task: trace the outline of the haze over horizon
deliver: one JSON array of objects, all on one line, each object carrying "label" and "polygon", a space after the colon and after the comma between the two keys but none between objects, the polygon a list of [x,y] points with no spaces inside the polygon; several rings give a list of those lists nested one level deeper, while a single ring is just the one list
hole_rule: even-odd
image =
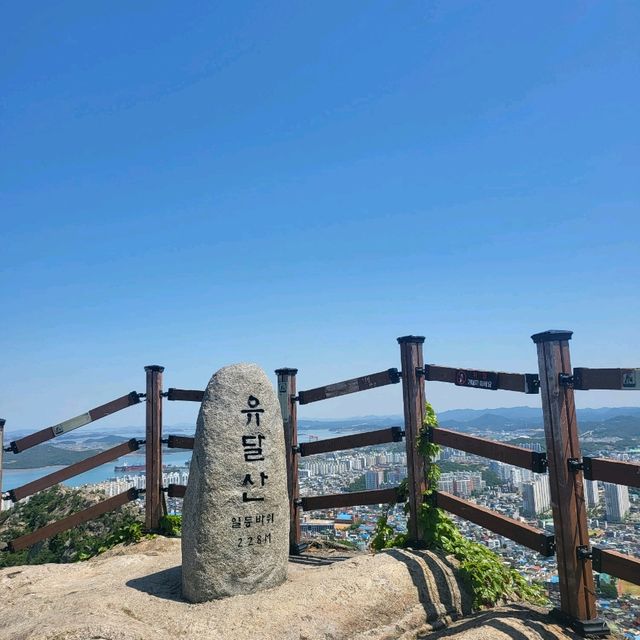
[{"label": "haze over horizon", "polygon": [[[519,405],[508,407],[496,407],[476,409],[464,408],[451,409],[436,412],[441,421],[471,422],[481,417],[494,415],[503,416],[516,416],[532,418],[536,416],[541,417],[542,411],[540,406]],[[345,424],[361,422],[370,426],[383,425],[390,421],[402,425],[404,418],[401,413],[356,415],[330,418],[320,416],[312,417],[299,416],[300,428],[309,423]],[[89,424],[80,429],[71,432],[71,439],[82,437],[86,434],[94,435],[102,432],[107,435],[119,432],[119,435],[125,435],[129,432],[144,430],[144,421],[135,423],[126,421],[114,422],[113,415],[103,420]],[[617,407],[588,407],[577,409],[579,423],[597,420],[606,420],[612,417],[619,416],[640,418],[640,407],[632,406],[619,406]],[[41,424],[28,427],[8,424],[5,430],[5,442],[14,438],[51,425]],[[171,429],[194,429],[198,411],[195,409],[192,420],[163,422],[164,432]]]},{"label": "haze over horizon", "polygon": [[[220,366],[241,361],[258,362],[270,375],[281,366],[299,367],[298,389],[307,389],[399,366],[398,335],[426,335],[425,362],[461,368],[536,373],[538,360],[530,335],[548,329],[573,329],[572,363],[584,367],[640,367],[637,319],[640,315],[639,205],[640,3],[497,3],[449,2],[289,4],[284,3],[105,5],[64,0],[54,5],[7,4],[3,24],[0,202],[3,224],[0,414],[9,429],[55,424],[145,385],[143,365],[165,364],[165,387],[201,389]],[[400,385],[301,407],[300,418],[401,413]],[[538,398],[502,391],[486,392],[432,383],[426,395],[437,410],[540,403]],[[640,404],[637,392],[576,391],[578,407]],[[166,403],[165,423],[192,421],[197,410],[191,403]],[[103,424],[117,426],[144,422],[143,406],[126,409]]]}]

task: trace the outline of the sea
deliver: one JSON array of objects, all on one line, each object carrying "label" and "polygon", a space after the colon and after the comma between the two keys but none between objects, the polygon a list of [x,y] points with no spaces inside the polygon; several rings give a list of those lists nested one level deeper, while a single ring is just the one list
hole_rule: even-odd
[{"label": "sea", "polygon": [[[144,454],[132,453],[71,478],[61,483],[67,486],[74,487],[90,484],[95,484],[116,478],[137,474],[144,472],[116,472],[114,467],[125,465],[141,465],[145,464]],[[3,469],[2,478],[2,492],[21,486],[63,468],[63,466],[49,466],[40,468],[22,469]],[[181,451],[163,450],[163,465],[170,465],[179,467],[188,466],[192,455],[191,451]],[[319,427],[316,425],[312,431],[319,433],[320,439],[337,435],[347,435],[360,429],[348,430],[343,430],[339,433],[334,433],[332,429]],[[300,428],[299,433],[300,441],[306,441],[311,434],[309,429]]]},{"label": "sea", "polygon": [[[145,465],[144,455],[136,454],[129,454],[64,481],[62,484],[72,487],[76,487],[88,484],[95,484],[115,478],[138,474],[144,472],[116,472],[113,467],[125,465]],[[21,486],[63,468],[63,466],[50,466],[30,469],[4,469],[2,476],[2,492]],[[163,451],[163,465],[169,465],[181,467],[188,466],[192,453],[181,451],[169,452]]]}]

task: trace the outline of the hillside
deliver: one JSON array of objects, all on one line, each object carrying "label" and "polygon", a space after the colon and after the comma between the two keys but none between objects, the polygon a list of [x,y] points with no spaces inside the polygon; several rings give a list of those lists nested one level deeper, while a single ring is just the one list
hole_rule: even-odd
[{"label": "hillside", "polygon": [[135,540],[141,537],[142,508],[136,503],[130,503],[119,509],[105,514],[95,519],[62,532],[35,545],[29,549],[11,553],[4,549],[7,542],[87,508],[105,499],[104,492],[87,488],[74,489],[57,485],[33,495],[29,500],[21,501],[8,510],[0,512],[0,567],[17,565],[65,562],[74,562],[91,556],[124,540]]},{"label": "hillside", "polygon": [[6,453],[3,460],[3,466],[8,469],[24,469],[58,465],[67,465],[75,463],[100,452],[105,447],[93,449],[86,449],[78,451],[60,447],[44,443],[32,448],[17,454]]},{"label": "hillside", "polygon": [[607,420],[595,422],[584,422],[580,423],[580,430],[583,434],[590,430],[595,434],[601,436],[612,436],[624,438],[640,438],[640,417],[634,416],[617,416]]}]

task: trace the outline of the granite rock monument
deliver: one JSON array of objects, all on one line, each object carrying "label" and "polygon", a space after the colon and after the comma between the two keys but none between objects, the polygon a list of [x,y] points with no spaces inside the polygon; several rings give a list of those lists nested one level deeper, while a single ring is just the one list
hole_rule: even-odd
[{"label": "granite rock monument", "polygon": [[198,417],[188,485],[184,496],[182,534],[182,594],[189,602],[203,602],[226,596],[249,594],[279,585],[286,580],[289,543],[289,514],[283,422],[277,396],[265,372],[255,364],[238,364],[222,368],[213,375],[206,389]]}]

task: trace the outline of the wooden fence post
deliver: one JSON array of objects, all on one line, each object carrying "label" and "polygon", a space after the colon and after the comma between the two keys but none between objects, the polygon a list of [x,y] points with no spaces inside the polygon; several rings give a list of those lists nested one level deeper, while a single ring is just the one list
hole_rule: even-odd
[{"label": "wooden fence post", "polygon": [[3,466],[4,440],[4,428],[6,421],[5,419],[0,419],[0,513],[3,509],[3,493],[2,488],[3,472],[2,474]]},{"label": "wooden fence post", "polygon": [[408,525],[409,541],[416,546],[420,546],[423,541],[423,533],[419,515],[423,502],[423,494],[427,487],[427,469],[425,460],[417,451],[416,446],[419,433],[423,423],[425,412],[425,388],[423,370],[424,365],[423,356],[423,345],[425,338],[421,336],[405,336],[397,338],[400,345],[406,447],[407,455],[407,482],[409,497],[410,513]]},{"label": "wooden fence post", "polygon": [[157,530],[162,512],[162,382],[164,367],[156,365],[145,366],[146,378],[146,437],[145,453],[146,463],[145,522],[147,530]]},{"label": "wooden fence post", "polygon": [[581,635],[608,635],[609,631],[605,622],[597,617],[595,591],[591,559],[585,557],[589,551],[588,527],[582,475],[576,466],[582,463],[573,390],[570,385],[572,373],[569,344],[573,332],[553,330],[532,335],[532,339],[537,346],[538,362],[547,454],[561,603],[561,610],[555,612],[572,626]]},{"label": "wooden fence post", "polygon": [[285,439],[287,470],[287,476],[290,511],[290,531],[289,542],[290,554],[299,555],[305,547],[301,543],[301,530],[299,508],[298,452],[297,421],[296,380],[297,368],[282,368],[276,370],[278,385],[278,394],[283,420]]}]

